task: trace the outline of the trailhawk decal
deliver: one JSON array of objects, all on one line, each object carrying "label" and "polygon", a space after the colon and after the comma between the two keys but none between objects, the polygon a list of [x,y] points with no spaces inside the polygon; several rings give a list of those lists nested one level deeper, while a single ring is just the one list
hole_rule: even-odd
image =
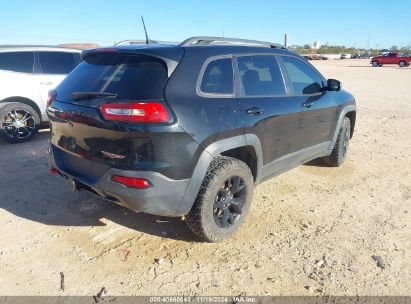
[{"label": "trailhawk decal", "polygon": [[102,154],[106,157],[113,159],[124,159],[125,157],[124,155],[120,155],[112,153],[107,152],[105,151],[101,151]]}]

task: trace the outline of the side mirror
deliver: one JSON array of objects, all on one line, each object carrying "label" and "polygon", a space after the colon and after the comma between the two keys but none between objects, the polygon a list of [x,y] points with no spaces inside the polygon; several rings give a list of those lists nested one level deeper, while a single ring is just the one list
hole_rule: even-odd
[{"label": "side mirror", "polygon": [[327,82],[327,90],[330,91],[340,91],[341,89],[341,82],[337,80],[333,79],[328,79]]}]

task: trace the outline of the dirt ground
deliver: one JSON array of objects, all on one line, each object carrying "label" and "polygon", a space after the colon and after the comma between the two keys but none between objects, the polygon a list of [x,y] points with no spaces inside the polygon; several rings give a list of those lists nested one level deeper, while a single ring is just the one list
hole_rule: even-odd
[{"label": "dirt ground", "polygon": [[[349,157],[341,168],[327,168],[316,162],[301,166],[263,184],[256,189],[251,213],[240,231],[228,241],[218,244],[201,243],[195,239],[181,219],[170,219],[135,213],[93,197],[85,193],[72,193],[65,187],[63,178],[49,174],[45,152],[49,133],[43,130],[32,142],[12,146],[0,140],[0,295],[93,295],[105,287],[110,295],[312,295],[323,293],[335,295],[411,295],[411,90],[411,68],[400,69],[396,65],[372,69],[366,59],[313,62],[327,77],[342,80],[343,86],[355,95],[358,109],[356,131],[350,145]],[[373,259],[373,255],[382,257],[386,269],[381,269]],[[65,291],[60,290],[60,271],[65,275]]]}]

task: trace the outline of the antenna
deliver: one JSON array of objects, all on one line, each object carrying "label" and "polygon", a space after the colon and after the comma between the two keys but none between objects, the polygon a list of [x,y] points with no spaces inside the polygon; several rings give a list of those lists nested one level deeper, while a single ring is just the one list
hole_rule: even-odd
[{"label": "antenna", "polygon": [[150,44],[150,42],[147,32],[143,16],[141,16],[142,21],[145,34],[146,40],[146,44]]}]

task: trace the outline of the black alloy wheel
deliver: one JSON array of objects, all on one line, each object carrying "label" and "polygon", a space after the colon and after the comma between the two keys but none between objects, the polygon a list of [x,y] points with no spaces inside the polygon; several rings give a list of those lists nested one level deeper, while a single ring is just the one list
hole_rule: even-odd
[{"label": "black alloy wheel", "polygon": [[216,196],[215,201],[213,208],[213,213],[214,219],[217,225],[222,228],[226,228],[230,227],[242,216],[243,208],[247,195],[247,189],[246,185],[244,181],[241,177],[237,176],[232,176],[226,180],[222,183],[221,188],[218,192]]}]

